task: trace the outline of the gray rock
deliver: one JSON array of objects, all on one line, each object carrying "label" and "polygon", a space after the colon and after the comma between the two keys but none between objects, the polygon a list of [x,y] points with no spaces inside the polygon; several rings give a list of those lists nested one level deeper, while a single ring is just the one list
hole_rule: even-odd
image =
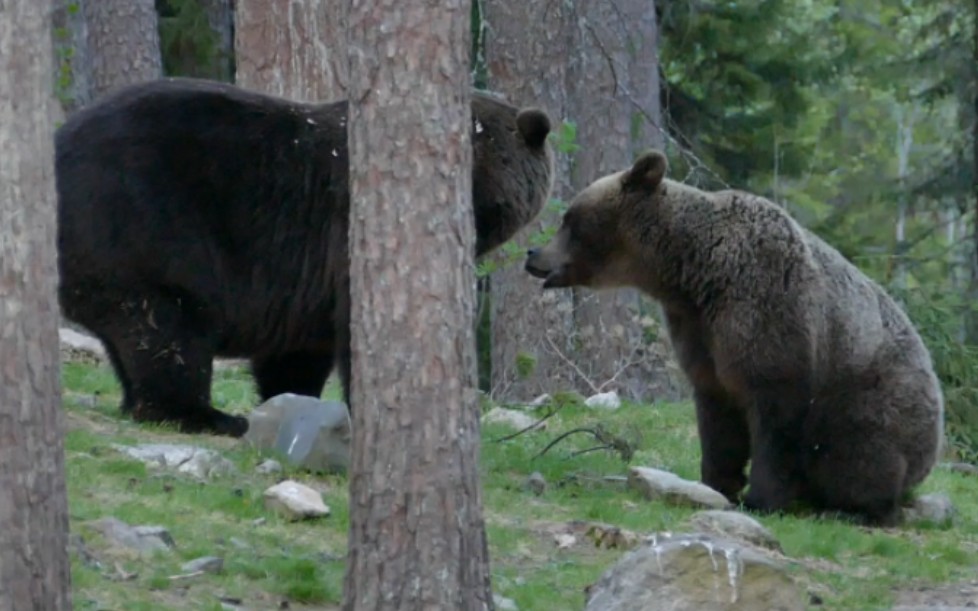
[{"label": "gray rock", "polygon": [[621,400],[616,390],[608,392],[595,394],[584,401],[585,406],[595,408],[609,410],[617,410],[621,405]]},{"label": "gray rock", "polygon": [[659,499],[673,504],[718,509],[730,508],[731,504],[723,495],[702,483],[686,480],[674,474],[657,469],[644,467],[632,467],[629,472],[628,486],[638,490],[649,500]]},{"label": "gray rock", "polygon": [[504,597],[497,594],[493,594],[494,605],[497,611],[518,611],[518,608],[516,604],[513,600]]},{"label": "gray rock", "polygon": [[284,455],[290,463],[311,471],[344,473],[348,468],[352,435],[351,422],[348,410],[344,403],[336,401],[323,401],[317,398],[286,393],[272,398],[259,406],[248,416],[249,429],[242,440],[260,451],[276,451]]},{"label": "gray rock", "polygon": [[946,468],[952,471],[969,475],[978,475],[978,466],[972,464],[961,462],[955,462],[953,463],[945,463]]},{"label": "gray rock", "polygon": [[222,557],[208,556],[204,556],[184,563],[181,567],[182,573],[194,573],[198,572],[217,573],[222,570],[224,561]]},{"label": "gray rock", "polygon": [[535,495],[539,496],[545,492],[547,485],[545,478],[538,472],[534,472],[527,478],[526,487]]},{"label": "gray rock", "polygon": [[[495,407],[486,413],[482,418],[482,423],[496,423],[505,425],[518,430],[526,429],[534,425],[539,419],[531,415],[518,410],[499,407]],[[546,428],[545,423],[541,423],[535,428],[539,429]]]},{"label": "gray rock", "polygon": [[59,334],[61,358],[65,360],[78,361],[96,363],[104,362],[106,358],[106,352],[101,342],[96,338],[69,328],[59,328]]},{"label": "gray rock", "polygon": [[273,459],[266,459],[256,467],[255,471],[260,474],[273,474],[282,472],[283,468],[279,462]]},{"label": "gray rock", "polygon": [[779,541],[771,532],[756,520],[740,512],[725,510],[707,510],[698,512],[689,518],[689,525],[700,531],[741,540],[754,545],[778,551],[782,551]]},{"label": "gray rock", "polygon": [[948,495],[941,493],[935,493],[921,496],[915,499],[912,506],[903,508],[904,520],[911,522],[929,522],[940,525],[952,524],[956,511]]},{"label": "gray rock", "polygon": [[538,396],[528,403],[527,402],[527,407],[532,408],[536,408],[550,403],[553,401],[552,397],[549,393],[545,393]]},{"label": "gray rock", "polygon": [[805,609],[804,599],[800,590],[777,561],[758,550],[724,538],[698,534],[679,534],[674,536],[659,534],[626,554],[595,583],[587,589],[586,611],[792,611]]},{"label": "gray rock", "polygon": [[134,551],[144,554],[151,554],[158,551],[168,551],[174,546],[174,542],[168,531],[163,526],[138,526],[134,527],[114,517],[107,517],[88,523],[89,527],[98,532],[108,541],[120,548]]},{"label": "gray rock", "polygon": [[330,508],[324,503],[320,494],[307,486],[292,480],[286,480],[271,487],[264,492],[265,507],[278,513],[290,520],[298,520],[322,517],[330,515]]},{"label": "gray rock", "polygon": [[232,474],[236,472],[235,465],[214,450],[185,445],[163,444],[147,444],[136,446],[127,446],[113,443],[113,448],[154,468],[161,468],[187,474],[202,479]]}]

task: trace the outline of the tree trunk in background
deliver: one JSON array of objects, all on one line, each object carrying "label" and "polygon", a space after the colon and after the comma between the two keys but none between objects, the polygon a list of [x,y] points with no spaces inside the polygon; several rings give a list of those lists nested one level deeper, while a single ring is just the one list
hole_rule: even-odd
[{"label": "tree trunk in background", "polygon": [[[620,0],[616,2],[558,3],[533,4],[512,0],[487,3],[484,8],[488,25],[485,46],[490,86],[507,94],[517,105],[541,104],[557,119],[577,124],[576,152],[560,155],[554,196],[568,203],[574,194],[601,175],[627,168],[641,150],[664,147],[659,102],[657,31],[654,4],[645,0]],[[668,348],[660,341],[647,342],[645,337],[659,329],[651,305],[632,289],[597,293],[585,290],[540,293],[540,283],[523,272],[521,260],[492,276],[493,330],[493,393],[498,400],[526,400],[540,393],[572,388],[586,394],[613,389],[634,400],[676,399],[681,391],[681,383]],[[559,224],[559,215],[550,212],[519,236],[522,245],[546,224]],[[520,354],[536,357],[536,367],[530,376],[520,377]]]},{"label": "tree trunk in background", "polygon": [[54,0],[52,15],[54,50],[55,89],[63,116],[70,114],[91,102],[93,93],[91,56],[88,40],[88,31],[82,6],[84,0]]},{"label": "tree trunk in background", "polygon": [[235,83],[234,27],[235,16],[232,0],[201,0],[201,4],[208,18],[208,22],[217,37],[217,47],[215,75],[219,80]]},{"label": "tree trunk in background", "polygon": [[52,68],[50,5],[36,0],[5,0],[0,8],[0,218],[4,239],[0,239],[0,610],[29,609],[59,611],[71,608],[69,562],[67,549],[68,527],[59,371],[56,248],[55,194],[53,181]]},{"label": "tree trunk in background", "polygon": [[300,101],[330,101],[346,97],[347,59],[343,44],[345,34],[342,25],[342,13],[343,3],[329,0],[237,0],[235,15],[235,37],[236,83],[244,87],[269,93]]},{"label": "tree trunk in background", "polygon": [[475,391],[474,300],[474,226],[471,194],[470,93],[468,66],[470,2],[432,3],[428,0],[400,0],[396,3],[361,1],[349,4],[350,109],[349,130],[352,210],[350,230],[353,364],[352,405],[354,437],[350,471],[350,537],[344,605],[345,609],[492,609],[488,557],[478,476],[479,414]]},{"label": "tree trunk in background", "polygon": [[91,55],[93,100],[122,86],[155,79],[162,76],[162,67],[157,16],[154,0],[86,0],[81,4],[87,28],[88,49]]},{"label": "tree trunk in background", "polygon": [[[490,278],[491,304],[492,379],[491,394],[497,400],[529,400],[540,394],[573,387],[577,381],[571,362],[562,356],[573,357],[573,294],[569,291],[541,291],[540,281],[524,272],[522,254],[530,244],[530,239],[548,225],[559,223],[560,213],[545,209],[537,220],[526,227],[512,239],[520,246],[517,258],[509,258],[502,251],[493,258],[500,265]],[[517,0],[494,0],[480,4],[486,25],[484,54],[489,88],[505,95],[511,103],[521,106],[541,106],[556,124],[568,116],[567,60],[571,47],[572,6],[565,2],[539,3]],[[557,156],[554,198],[568,198],[571,194],[569,156],[556,150]]]}]

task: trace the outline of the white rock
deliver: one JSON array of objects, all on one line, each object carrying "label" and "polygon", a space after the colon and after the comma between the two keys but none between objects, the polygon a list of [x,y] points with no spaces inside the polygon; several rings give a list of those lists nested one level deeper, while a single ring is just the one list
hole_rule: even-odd
[{"label": "white rock", "polygon": [[[502,424],[516,429],[522,430],[532,426],[538,419],[526,413],[516,410],[499,407],[495,407],[484,415],[482,421],[487,424],[494,423]],[[537,428],[542,428],[545,423],[541,423]]]},{"label": "white rock", "polygon": [[75,360],[104,361],[106,357],[106,352],[103,345],[98,339],[63,326],[59,331],[60,346],[62,357],[68,360]]},{"label": "white rock", "polygon": [[136,446],[126,446],[118,444],[112,444],[115,449],[133,458],[140,460],[151,467],[173,470],[180,473],[185,473],[201,479],[232,474],[236,471],[235,465],[214,450],[185,445],[163,444],[147,444]]},{"label": "white rock", "polygon": [[610,410],[617,410],[621,405],[621,401],[617,391],[610,391],[608,392],[595,394],[588,398],[584,402],[587,407]]},{"label": "white rock", "polygon": [[151,554],[157,551],[168,551],[173,547],[174,542],[167,529],[161,526],[138,526],[134,527],[114,517],[107,517],[88,523],[88,526],[100,533],[106,539],[118,547],[131,550],[145,554]]},{"label": "white rock", "polygon": [[267,459],[258,464],[255,470],[258,474],[267,474],[280,473],[283,469],[282,465],[277,461],[273,459]]},{"label": "white rock", "polygon": [[221,571],[224,563],[223,558],[212,556],[204,556],[184,563],[181,567],[182,573],[194,573],[198,572],[217,573]]},{"label": "white rock", "polygon": [[307,486],[292,480],[286,480],[267,489],[263,494],[266,508],[277,512],[291,520],[297,520],[322,517],[330,515],[330,508],[324,503],[320,494]]},{"label": "white rock", "polygon": [[516,604],[513,600],[504,597],[497,594],[493,594],[494,604],[497,611],[518,611],[518,608]]},{"label": "white rock", "polygon": [[693,506],[703,506],[715,509],[724,509],[730,507],[731,503],[720,493],[701,483],[683,479],[676,475],[662,470],[644,467],[632,467],[629,472],[628,486],[638,490],[649,500],[661,499],[674,504]]},{"label": "white rock", "polygon": [[533,408],[539,407],[547,404],[552,402],[552,398],[549,393],[545,393],[538,396],[528,403],[527,406]]},{"label": "white rock", "polygon": [[916,498],[912,506],[903,509],[904,519],[911,522],[924,521],[940,525],[946,525],[952,523],[956,513],[956,509],[948,496],[942,493],[937,493],[920,496]]}]

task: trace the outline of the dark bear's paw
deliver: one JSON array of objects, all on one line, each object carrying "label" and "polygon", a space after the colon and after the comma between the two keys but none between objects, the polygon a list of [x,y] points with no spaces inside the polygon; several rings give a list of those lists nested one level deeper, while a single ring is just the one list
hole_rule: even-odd
[{"label": "dark bear's paw", "polygon": [[186,419],[180,422],[180,428],[182,432],[195,434],[199,433],[228,436],[237,438],[243,436],[249,428],[249,421],[244,417],[227,414],[218,410],[211,408],[204,418],[198,418]]},{"label": "dark bear's paw", "polygon": [[775,494],[770,491],[763,492],[759,490],[749,489],[746,495],[743,497],[742,506],[746,509],[759,513],[776,513],[786,511],[791,504],[791,501],[787,494]]}]

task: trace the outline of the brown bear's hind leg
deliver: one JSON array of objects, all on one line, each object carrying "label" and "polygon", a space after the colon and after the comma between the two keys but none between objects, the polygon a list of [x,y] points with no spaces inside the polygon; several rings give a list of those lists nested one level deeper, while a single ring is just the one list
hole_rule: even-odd
[{"label": "brown bear's hind leg", "polygon": [[732,502],[737,503],[739,494],[747,482],[745,471],[750,454],[750,436],[744,411],[734,402],[732,398],[719,388],[697,388],[694,393],[694,397],[701,448],[701,478],[704,483],[723,494]]},{"label": "brown bear's hind leg", "polygon": [[316,351],[299,351],[276,355],[258,357],[252,358],[252,374],[256,381],[260,397],[264,401],[283,393],[291,393],[319,398],[333,367],[333,354],[330,350]]}]

